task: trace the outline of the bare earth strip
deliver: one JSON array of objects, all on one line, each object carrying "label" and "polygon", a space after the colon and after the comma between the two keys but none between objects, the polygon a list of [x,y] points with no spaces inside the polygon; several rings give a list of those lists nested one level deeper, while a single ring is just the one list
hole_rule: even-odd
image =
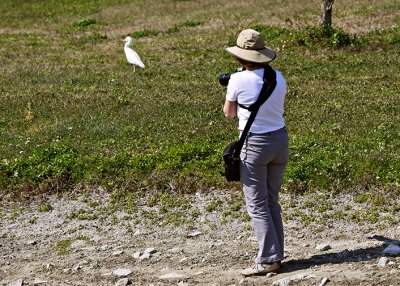
[{"label": "bare earth strip", "polygon": [[[22,206],[5,204],[1,209],[0,234],[0,284],[5,285],[23,279],[25,285],[32,285],[36,282],[44,282],[35,285],[114,285],[120,278],[113,275],[113,271],[120,268],[129,269],[133,272],[127,276],[132,285],[268,285],[286,278],[300,278],[287,285],[319,285],[324,278],[328,278],[327,285],[399,285],[400,256],[388,256],[388,265],[378,266],[380,258],[386,256],[381,252],[389,245],[399,245],[400,229],[397,217],[389,223],[384,221],[374,224],[353,222],[345,219],[323,223],[305,223],[295,216],[286,216],[300,207],[290,207],[292,199],[305,202],[311,199],[308,195],[293,197],[289,195],[282,195],[285,218],[286,242],[286,258],[283,265],[282,273],[269,277],[244,278],[240,276],[240,270],[250,266],[256,254],[256,242],[249,221],[239,218],[223,217],[221,209],[229,207],[223,204],[219,210],[205,210],[206,206],[217,199],[226,202],[227,192],[216,191],[210,194],[191,195],[192,208],[198,210],[199,215],[190,222],[174,226],[144,219],[140,214],[144,210],[157,212],[156,207],[150,208],[143,205],[133,214],[117,211],[110,215],[101,211],[109,204],[109,196],[104,193],[93,194],[90,198],[79,195],[74,198],[51,198],[47,201],[53,210],[39,212],[40,207],[37,202]],[[351,207],[356,207],[349,197],[343,195],[335,198],[333,204],[345,212]],[[324,251],[318,250],[316,246],[328,243],[331,249]],[[96,205],[92,202],[102,202]]]}]

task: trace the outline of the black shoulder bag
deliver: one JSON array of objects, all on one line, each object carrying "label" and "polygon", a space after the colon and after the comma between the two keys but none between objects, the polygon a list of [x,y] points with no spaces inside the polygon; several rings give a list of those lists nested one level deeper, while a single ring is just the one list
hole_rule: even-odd
[{"label": "black shoulder bag", "polygon": [[225,176],[227,181],[240,181],[240,153],[247,135],[255,118],[258,111],[260,107],[269,97],[272,93],[276,86],[276,74],[274,70],[269,66],[267,66],[264,71],[264,75],[263,78],[264,82],[257,101],[248,107],[246,107],[238,103],[239,106],[246,109],[250,111],[251,113],[244,129],[240,137],[239,141],[235,141],[227,145],[222,153],[222,157],[224,161],[225,171]]}]

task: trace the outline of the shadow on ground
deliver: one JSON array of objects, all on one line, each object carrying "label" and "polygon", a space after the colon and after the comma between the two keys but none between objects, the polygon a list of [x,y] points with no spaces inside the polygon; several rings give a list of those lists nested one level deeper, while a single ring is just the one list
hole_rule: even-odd
[{"label": "shadow on ground", "polygon": [[334,253],[330,253],[315,255],[311,257],[306,259],[292,260],[283,263],[281,270],[283,272],[294,272],[294,271],[307,269],[314,266],[318,266],[326,264],[336,264],[356,262],[360,262],[372,260],[387,255],[381,253],[387,245],[391,244],[400,245],[400,240],[396,240],[388,238],[378,235],[374,235],[368,239],[382,241],[385,243],[383,245],[375,247],[357,249],[355,250],[349,250],[347,249],[340,252]]}]

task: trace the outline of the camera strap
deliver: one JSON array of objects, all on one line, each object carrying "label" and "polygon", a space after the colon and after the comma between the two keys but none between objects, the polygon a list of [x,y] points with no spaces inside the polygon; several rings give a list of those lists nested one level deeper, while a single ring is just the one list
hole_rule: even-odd
[{"label": "camera strap", "polygon": [[266,101],[270,96],[274,90],[277,84],[276,77],[276,72],[269,65],[265,67],[264,72],[263,80],[264,82],[257,101],[248,107],[245,107],[238,103],[239,106],[248,110],[252,112],[251,113],[248,119],[244,129],[239,139],[237,147],[234,152],[234,157],[239,158],[241,149],[242,149],[245,140],[253,122],[261,105],[266,102]]}]

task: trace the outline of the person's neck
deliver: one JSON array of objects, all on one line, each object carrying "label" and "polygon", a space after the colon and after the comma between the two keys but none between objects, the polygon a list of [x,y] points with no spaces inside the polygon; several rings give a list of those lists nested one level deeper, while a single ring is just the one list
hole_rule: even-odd
[{"label": "person's neck", "polygon": [[252,66],[248,67],[250,66],[245,66],[245,69],[249,71],[253,71],[258,69],[262,69],[263,67],[256,66]]},{"label": "person's neck", "polygon": [[255,70],[262,69],[265,67],[258,65],[248,64],[248,65],[246,64],[244,65],[242,66],[244,66],[246,70],[252,71]]}]

